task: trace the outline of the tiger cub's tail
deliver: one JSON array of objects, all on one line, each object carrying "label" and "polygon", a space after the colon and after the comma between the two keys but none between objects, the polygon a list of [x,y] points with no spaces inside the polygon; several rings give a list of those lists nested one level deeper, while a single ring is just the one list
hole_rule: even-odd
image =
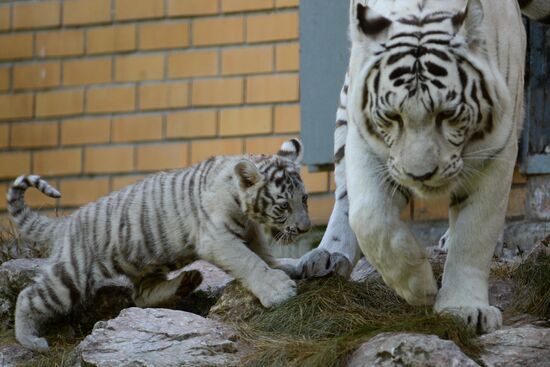
[{"label": "tiger cub's tail", "polygon": [[27,189],[31,187],[35,187],[47,196],[54,198],[60,198],[61,194],[44,180],[39,176],[33,174],[28,176],[19,176],[13,183],[8,192],[7,197],[8,211],[14,223],[18,226],[21,233],[25,238],[37,242],[44,242],[52,239],[62,221],[41,215],[30,209],[26,204],[24,200],[24,194]]}]

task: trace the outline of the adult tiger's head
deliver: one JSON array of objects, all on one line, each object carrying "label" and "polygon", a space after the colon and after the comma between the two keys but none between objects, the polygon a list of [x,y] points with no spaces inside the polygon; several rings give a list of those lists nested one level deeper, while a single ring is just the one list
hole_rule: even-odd
[{"label": "adult tiger's head", "polygon": [[303,148],[301,142],[295,138],[283,143],[277,155],[250,156],[250,160],[242,160],[236,164],[235,171],[240,181],[241,193],[240,197],[242,208],[251,219],[263,224],[270,229],[275,240],[282,244],[289,244],[299,235],[306,232],[311,228],[311,224],[308,213],[306,190],[300,175],[300,171],[303,154]]},{"label": "adult tiger's head", "polygon": [[350,63],[351,89],[349,112],[361,135],[386,163],[387,171],[396,182],[413,190],[421,196],[432,196],[447,193],[456,187],[469,174],[464,161],[468,153],[483,146],[493,134],[500,116],[500,105],[507,97],[504,82],[498,73],[494,73],[486,51],[483,26],[483,9],[479,0],[398,0],[370,1],[372,8],[357,0],[352,0],[351,23],[352,54]]}]

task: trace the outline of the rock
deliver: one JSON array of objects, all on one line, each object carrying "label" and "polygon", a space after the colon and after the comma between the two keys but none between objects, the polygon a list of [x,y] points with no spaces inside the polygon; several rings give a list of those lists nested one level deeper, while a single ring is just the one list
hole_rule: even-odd
[{"label": "rock", "polygon": [[499,330],[490,334],[483,335],[479,339],[484,346],[486,350],[481,359],[487,367],[523,367],[550,366],[550,329],[531,326],[524,326],[516,328]]},{"label": "rock", "polygon": [[38,272],[42,266],[46,263],[46,259],[17,259],[4,262],[0,266],[0,330],[4,330],[12,326],[13,322],[13,315],[18,294],[21,290],[27,286]]},{"label": "rock", "polygon": [[32,360],[36,358],[36,354],[18,344],[9,344],[0,346],[0,367],[12,367],[19,366],[25,363],[31,362]]},{"label": "rock", "polygon": [[118,317],[112,320],[97,323],[91,335],[87,336],[79,346],[82,366],[112,367],[119,366],[161,366],[165,367],[176,366],[237,366],[242,355],[236,333],[229,327],[219,322],[207,319],[187,312],[164,309],[152,309],[130,308],[122,311]]},{"label": "rock", "polygon": [[379,367],[407,366],[414,367],[472,367],[480,366],[467,356],[451,341],[441,339],[433,335],[398,333],[383,333],[375,337],[368,342],[362,345],[351,357],[348,363],[348,367],[370,367],[374,366]]},{"label": "rock", "polygon": [[369,279],[375,278],[380,279],[381,278],[379,274],[376,270],[365,258],[366,257],[361,257],[361,258],[356,265],[353,270],[350,276],[350,280],[357,282],[363,282]]}]

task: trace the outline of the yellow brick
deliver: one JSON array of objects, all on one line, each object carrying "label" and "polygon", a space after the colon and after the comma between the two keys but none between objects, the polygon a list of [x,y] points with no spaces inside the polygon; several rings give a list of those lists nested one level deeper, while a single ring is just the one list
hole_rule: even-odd
[{"label": "yellow brick", "polygon": [[9,124],[7,123],[0,123],[0,149],[8,147],[9,143]]},{"label": "yellow brick", "polygon": [[188,164],[188,144],[164,144],[162,145],[147,145],[138,147],[137,156],[137,169],[141,171],[155,171],[169,169],[174,169],[186,167]]},{"label": "yellow brick", "polygon": [[274,128],[274,133],[295,133],[300,131],[300,105],[284,105],[275,107]]},{"label": "yellow brick", "polygon": [[232,109],[222,110],[220,114],[220,135],[225,136],[261,134],[266,134],[271,132],[272,128],[272,111],[270,107],[260,107],[258,108],[252,108]]},{"label": "yellow brick", "polygon": [[197,140],[192,142],[191,149],[191,164],[197,163],[212,156],[225,155],[238,155],[242,154],[242,139],[215,139],[213,140]]},{"label": "yellow brick", "polygon": [[77,145],[86,144],[107,143],[110,139],[110,119],[88,119],[82,120],[70,120],[64,121],[61,125],[61,143],[64,145]]},{"label": "yellow brick", "polygon": [[[0,193],[2,193],[3,199],[4,200],[0,200],[0,211],[2,211],[6,209],[7,207],[7,203],[4,197],[7,192],[8,188],[8,185],[6,184],[0,184]],[[1,220],[1,216],[0,219],[0,231],[3,231]]]},{"label": "yellow brick", "polygon": [[12,124],[11,131],[11,147],[26,148],[45,146],[55,146],[58,142],[58,126],[57,122],[50,122],[46,123],[24,123]]},{"label": "yellow brick", "polygon": [[230,105],[241,104],[243,101],[243,79],[215,79],[211,80],[197,80],[192,83],[192,104],[197,106],[218,105]]},{"label": "yellow brick", "polygon": [[84,48],[84,35],[83,31],[77,30],[72,30],[70,31],[60,31],[40,33],[36,34],[36,56],[41,57],[68,56],[79,55],[83,54]]},{"label": "yellow brick", "polygon": [[75,60],[64,62],[63,67],[63,84],[68,86],[90,84],[94,84],[107,83],[111,81],[112,67],[112,63],[110,58],[103,58],[99,59],[91,59]]},{"label": "yellow brick", "polygon": [[111,189],[112,191],[116,191],[136,183],[146,177],[148,177],[145,175],[134,175],[130,176],[114,177],[112,178]]},{"label": "yellow brick", "polygon": [[114,87],[112,88],[97,88],[88,90],[87,95],[87,112],[94,113],[117,112],[122,112],[133,111],[135,108],[135,87]]},{"label": "yellow brick", "polygon": [[218,72],[218,55],[217,51],[194,51],[190,52],[172,54],[168,56],[168,74],[169,78],[181,78],[216,75]]},{"label": "yellow brick", "polygon": [[133,147],[124,146],[126,147],[98,147],[88,148],[85,150],[84,169],[84,173],[110,173],[131,172],[134,168],[133,158],[134,156],[134,151]]},{"label": "yellow brick", "polygon": [[291,43],[287,44],[281,44],[276,46],[276,71],[295,71],[299,70],[300,57],[299,52],[299,43]]},{"label": "yellow brick", "polygon": [[4,31],[9,29],[10,25],[10,8],[9,4],[4,6],[0,6],[0,31]]},{"label": "yellow brick", "polygon": [[13,22],[12,26],[15,29],[42,28],[56,26],[60,25],[60,3],[57,1],[44,1],[40,2],[31,2],[16,4],[13,7]]},{"label": "yellow brick", "polygon": [[527,190],[524,186],[520,188],[513,188],[510,193],[507,211],[507,217],[519,217],[525,215],[526,200],[527,194]]},{"label": "yellow brick", "polygon": [[115,0],[116,2],[115,9],[116,19],[119,20],[140,19],[157,18],[164,16],[164,0]]},{"label": "yellow brick", "polygon": [[121,26],[105,27],[90,29],[87,33],[87,54],[97,54],[119,52],[132,51],[136,49],[136,27],[133,25],[125,25]]},{"label": "yellow brick", "polygon": [[212,136],[216,134],[216,112],[212,110],[208,110],[204,111],[195,111],[172,113],[167,116],[167,138],[180,138],[201,137]]},{"label": "yellow brick", "polygon": [[16,94],[14,95],[0,95],[0,120],[6,120],[22,118],[29,118],[33,116],[33,98],[32,94]]},{"label": "yellow brick", "polygon": [[109,192],[109,179],[78,179],[76,180],[62,180],[59,186],[62,196],[59,203],[63,206],[81,206],[94,201],[108,194]]},{"label": "yellow brick", "polygon": [[162,79],[164,75],[164,55],[147,55],[145,56],[133,56],[117,57],[115,63],[115,80],[121,82],[132,81],[155,80]]},{"label": "yellow brick", "polygon": [[322,196],[314,196],[309,198],[308,203],[308,209],[311,221],[313,225],[322,225],[327,224],[333,208],[334,204],[334,197],[331,195],[324,195]]},{"label": "yellow brick", "polygon": [[112,131],[112,138],[114,142],[130,142],[141,141],[160,140],[162,137],[162,116],[158,115],[144,115],[142,116],[135,116],[116,118],[113,120]]},{"label": "yellow brick", "polygon": [[251,154],[273,154],[277,153],[283,143],[291,137],[263,137],[261,138],[250,138],[246,139],[245,152]]},{"label": "yellow brick", "polygon": [[414,221],[435,220],[440,220],[447,219],[448,214],[449,203],[447,198],[441,198],[430,200],[425,200],[418,198],[414,198]]},{"label": "yellow brick", "polygon": [[78,114],[83,112],[83,102],[84,92],[81,90],[73,90],[69,91],[59,91],[39,93],[36,96],[36,117],[47,117],[56,116],[73,115]]},{"label": "yellow brick", "polygon": [[229,18],[198,19],[193,21],[193,43],[195,46],[216,45],[242,43],[244,40],[244,24],[243,17],[233,17]]},{"label": "yellow brick", "polygon": [[0,68],[0,91],[6,91],[9,89],[10,83],[10,68],[8,67],[4,67]]},{"label": "yellow brick", "polygon": [[67,25],[72,25],[89,24],[110,22],[111,18],[111,0],[73,0],[69,1],[64,1],[63,8],[63,23]]},{"label": "yellow brick", "polygon": [[188,105],[189,93],[189,83],[167,83],[165,84],[147,84],[140,86],[139,90],[140,110],[148,110],[172,108],[185,107]]},{"label": "yellow brick", "polygon": [[22,174],[29,174],[31,171],[31,160],[30,153],[26,152],[8,152],[6,153],[0,153],[0,178],[13,178],[18,176]]},{"label": "yellow brick", "polygon": [[247,80],[246,102],[251,103],[287,102],[299,100],[299,80],[297,75],[272,75],[268,76],[260,76],[248,77]]},{"label": "yellow brick", "polygon": [[273,0],[222,0],[222,12],[234,12],[254,10],[269,9],[273,8]]},{"label": "yellow brick", "polygon": [[[35,209],[47,208],[51,208],[57,206],[57,199],[50,198],[39,191],[40,190],[32,189],[25,192],[25,201],[27,205]],[[50,180],[49,184],[58,186]]]},{"label": "yellow brick", "polygon": [[301,172],[301,176],[304,183],[309,194],[310,193],[317,193],[324,192],[328,191],[329,186],[328,183],[329,176],[328,172],[308,172],[308,168],[302,168]]},{"label": "yellow brick", "polygon": [[197,15],[216,14],[218,11],[218,0],[168,0],[168,16],[182,16]]},{"label": "yellow brick", "polygon": [[140,41],[139,48],[143,50],[168,49],[173,48],[181,48],[189,46],[189,25],[186,23],[154,23],[152,24],[141,25],[139,32],[139,37]]},{"label": "yellow brick", "polygon": [[277,8],[292,7],[298,7],[299,5],[300,0],[275,0],[275,5]]},{"label": "yellow brick", "polygon": [[33,156],[33,170],[35,174],[50,176],[76,174],[81,173],[81,168],[82,154],[81,149],[73,148],[75,149],[68,149],[45,151],[35,152]]},{"label": "yellow brick", "polygon": [[12,34],[0,35],[0,60],[13,60],[29,58],[33,57],[33,35],[29,33],[25,33],[23,34]]},{"label": "yellow brick", "polygon": [[519,167],[516,166],[514,172],[513,179],[513,183],[516,184],[523,184],[527,183],[527,178],[519,171]]},{"label": "yellow brick", "polygon": [[298,12],[293,12],[291,13],[286,13],[249,16],[247,19],[247,42],[260,42],[284,40],[298,39],[299,35],[299,29]]},{"label": "yellow brick", "polygon": [[269,72],[273,71],[273,49],[270,45],[263,47],[227,49],[222,51],[222,74],[227,75],[243,74]]},{"label": "yellow brick", "polygon": [[19,65],[15,65],[13,69],[13,81],[14,89],[37,88],[52,87],[60,85],[60,64],[57,62],[52,62],[50,63],[33,64]]}]

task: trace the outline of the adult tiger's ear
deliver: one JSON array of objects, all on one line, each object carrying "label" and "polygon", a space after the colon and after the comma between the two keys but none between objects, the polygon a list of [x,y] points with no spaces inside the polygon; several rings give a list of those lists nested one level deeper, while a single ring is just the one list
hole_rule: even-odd
[{"label": "adult tiger's ear", "polygon": [[456,34],[461,34],[465,37],[468,48],[472,51],[477,51],[484,46],[483,22],[484,18],[484,10],[480,0],[468,0],[465,7],[454,15],[452,18],[452,23]]},{"label": "adult tiger's ear", "polygon": [[370,7],[357,2],[354,7],[352,2],[351,17],[350,21],[356,24],[357,33],[361,36],[373,40],[378,41],[387,39],[389,29],[392,23],[391,20],[378,13]]},{"label": "adult tiger's ear", "polygon": [[291,160],[297,165],[301,165],[303,157],[303,146],[300,140],[294,138],[284,142],[281,146],[280,150],[278,151],[277,155],[284,157]]},{"label": "adult tiger's ear", "polygon": [[255,164],[248,160],[244,159],[235,164],[234,171],[238,178],[239,178],[240,186],[244,189],[250,188],[258,183],[262,180],[262,176],[258,170]]}]

